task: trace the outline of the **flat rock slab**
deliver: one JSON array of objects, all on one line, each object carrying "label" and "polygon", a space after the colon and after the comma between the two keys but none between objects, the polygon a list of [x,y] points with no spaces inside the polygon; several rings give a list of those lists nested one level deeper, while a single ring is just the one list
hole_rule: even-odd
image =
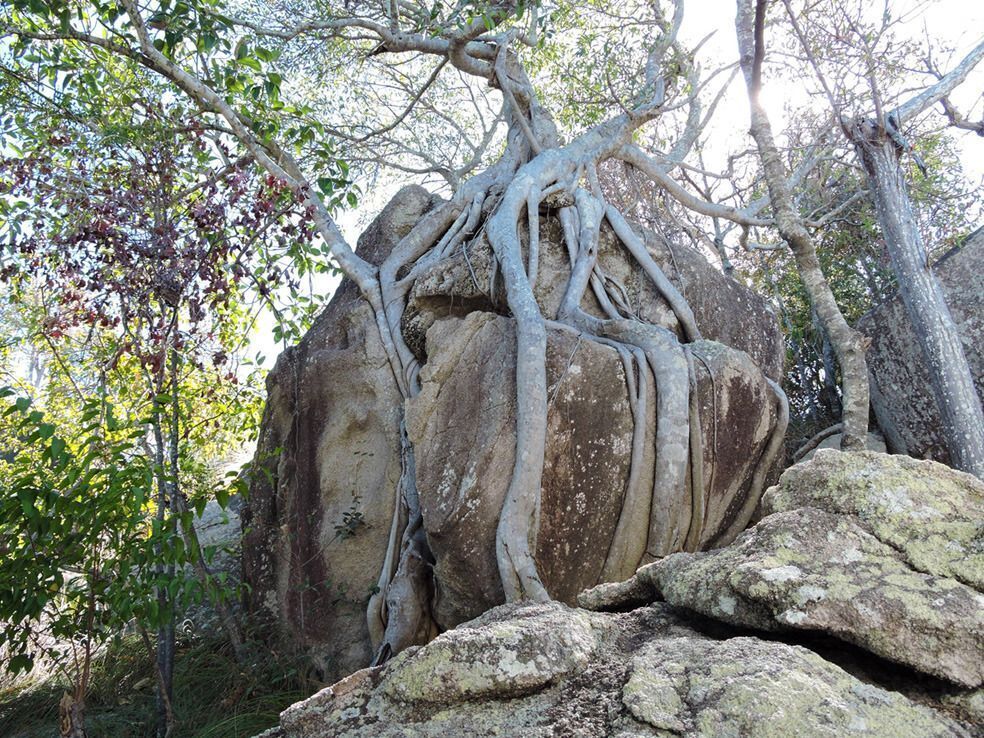
[{"label": "flat rock slab", "polygon": [[866,736],[872,738],[970,736],[964,726],[930,707],[919,705],[904,696],[861,681],[807,649],[748,637],[714,640],[694,631],[669,607],[661,603],[626,614],[589,613],[556,604],[504,606],[442,635],[426,646],[407,652],[383,667],[365,669],[283,712],[280,727],[264,734],[265,738],[376,738],[412,736],[543,736],[703,738],[737,737],[760,738]]},{"label": "flat rock slab", "polygon": [[830,514],[812,507],[770,515],[726,548],[700,554],[673,554],[649,566],[645,575],[665,600],[730,624],[769,630],[807,630],[827,633],[890,660],[970,688],[984,682],[984,595],[954,579],[923,573],[910,568],[903,555],[864,530],[854,517]]},{"label": "flat rock slab", "polygon": [[897,550],[911,567],[922,572],[955,579],[984,591],[984,483],[975,477],[934,462],[872,452],[850,453],[820,449],[810,461],[795,465],[783,474],[778,484],[767,491],[762,502],[763,514],[814,506],[832,513],[854,516],[879,540]]}]

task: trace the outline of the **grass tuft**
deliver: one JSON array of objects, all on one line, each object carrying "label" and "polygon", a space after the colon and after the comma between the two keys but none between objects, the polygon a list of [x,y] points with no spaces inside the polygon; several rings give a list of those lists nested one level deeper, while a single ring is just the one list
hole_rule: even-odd
[{"label": "grass tuft", "polygon": [[[312,693],[320,686],[307,678],[299,661],[278,658],[259,647],[254,650],[256,658],[244,668],[236,664],[229,644],[215,638],[180,639],[175,658],[173,706],[176,720],[174,738],[249,738],[277,724],[280,710]],[[147,738],[155,733],[155,680],[151,661],[139,637],[127,636],[110,645],[94,662],[91,689],[86,701],[86,724],[90,738]],[[47,681],[23,684],[0,692],[0,736],[7,738],[58,738],[57,703],[66,686],[55,678]]]}]

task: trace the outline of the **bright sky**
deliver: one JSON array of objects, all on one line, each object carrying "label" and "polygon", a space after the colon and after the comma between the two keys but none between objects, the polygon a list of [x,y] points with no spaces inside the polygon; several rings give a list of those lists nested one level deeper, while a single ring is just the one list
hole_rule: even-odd
[{"label": "bright sky", "polygon": [[[922,44],[927,34],[934,42],[953,46],[952,60],[937,56],[937,62],[946,72],[984,38],[984,3],[970,0],[890,0],[893,15],[905,14],[905,23],[899,27],[899,33]],[[723,60],[737,59],[738,52],[734,26],[736,0],[688,0],[680,39],[691,47],[712,32],[714,36],[705,44],[703,58]],[[764,86],[762,98],[775,130],[782,130],[785,119],[785,106],[787,102],[796,107],[808,98],[800,84],[785,84],[771,78]],[[976,113],[976,120],[984,114],[984,62],[950,98],[963,114]],[[735,84],[727,102],[721,106],[719,123],[723,129],[729,123],[738,136],[745,136],[748,125],[748,109],[743,84]],[[979,181],[984,175],[984,140],[970,132],[962,132],[959,136],[965,155],[964,166],[968,175]],[[882,3],[871,0],[872,13],[880,14]]]}]

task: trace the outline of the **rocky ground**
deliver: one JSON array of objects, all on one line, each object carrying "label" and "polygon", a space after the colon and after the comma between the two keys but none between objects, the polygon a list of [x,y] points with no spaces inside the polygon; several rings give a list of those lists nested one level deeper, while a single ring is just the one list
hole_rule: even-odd
[{"label": "rocky ground", "polygon": [[502,606],[441,635],[427,646],[408,649],[384,666],[361,670],[282,713],[279,727],[265,733],[263,738],[327,738],[331,736],[777,736],[980,736],[984,727],[984,483],[936,463],[874,453],[849,454],[823,449],[812,459],[788,470],[762,501],[761,520],[726,547],[705,552],[674,554],[641,569],[628,582],[601,585],[580,595],[580,610],[560,604]]}]

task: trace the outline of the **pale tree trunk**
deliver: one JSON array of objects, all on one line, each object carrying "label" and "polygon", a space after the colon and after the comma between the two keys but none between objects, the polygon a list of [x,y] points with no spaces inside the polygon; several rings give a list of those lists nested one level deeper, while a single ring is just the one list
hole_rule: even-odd
[{"label": "pale tree trunk", "polygon": [[869,391],[864,342],[861,335],[850,327],[840,310],[821,269],[814,242],[794,206],[786,169],[780,157],[768,117],[759,100],[762,57],[764,53],[763,37],[765,1],[739,0],[736,26],[741,65],[746,82],[751,111],[751,134],[756,143],[769,192],[778,232],[792,251],[798,272],[813,308],[833,348],[841,370],[843,401],[842,423],[844,428],[841,444],[843,450],[864,450],[866,446],[869,408]]},{"label": "pale tree trunk", "polygon": [[[978,130],[956,114],[947,97],[984,58],[983,39],[946,75],[938,76],[938,80],[883,116],[877,98],[873,101],[876,112],[875,120],[841,120],[842,130],[855,147],[866,171],[868,185],[899,285],[899,290],[929,371],[931,388],[940,410],[944,438],[953,466],[984,479],[984,417],[968,363],[941,288],[929,266],[927,254],[917,227],[900,165],[900,152],[912,149],[902,134],[902,125],[940,102],[952,125]],[[835,113],[841,110],[793,14],[788,0],[784,0],[791,22]],[[871,90],[877,92],[872,51],[865,42],[864,47]],[[901,446],[897,432],[890,422],[882,427],[891,446]],[[739,18],[748,5],[748,0],[739,0]],[[759,13],[764,15],[765,0],[758,0]]]},{"label": "pale tree trunk", "polygon": [[899,162],[899,152],[896,142],[872,121],[855,122],[851,129],[852,138],[866,171],[878,218],[898,282],[901,296],[930,374],[931,388],[940,410],[944,439],[954,467],[984,479],[984,415],[960,338],[939,283],[928,262],[928,257],[915,218]]},{"label": "pale tree trunk", "polygon": [[80,700],[76,700],[70,692],[65,692],[59,703],[59,733],[62,738],[87,738],[84,721],[84,703]]}]

